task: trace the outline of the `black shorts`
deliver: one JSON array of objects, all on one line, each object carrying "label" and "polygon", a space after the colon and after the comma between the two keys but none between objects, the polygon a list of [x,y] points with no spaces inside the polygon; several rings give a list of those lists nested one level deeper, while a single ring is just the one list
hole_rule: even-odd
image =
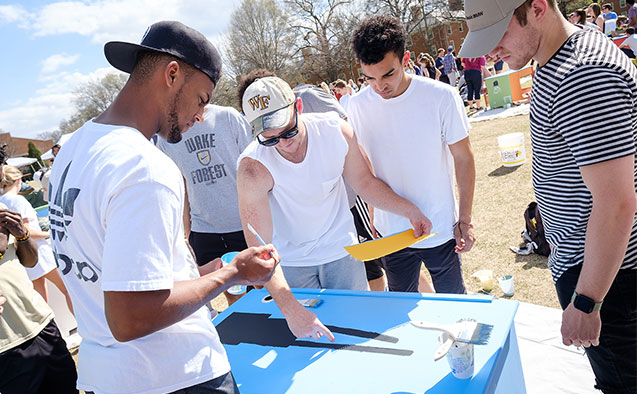
[{"label": "black shorts", "polygon": [[[365,202],[357,196],[356,205],[350,210],[353,216],[359,242],[363,242],[374,239],[371,233],[371,231],[368,208]],[[366,261],[364,261],[367,279],[369,281],[383,277],[384,274],[382,269],[383,265],[382,258]]]},{"label": "black shorts", "polygon": [[178,390],[170,394],[239,394],[239,390],[237,386],[231,371],[230,372],[209,381],[198,384],[184,389]]},{"label": "black shorts", "polygon": [[201,266],[216,258],[220,257],[224,254],[230,252],[238,252],[248,248],[242,231],[227,233],[202,233],[191,231],[189,238],[189,242],[196,256],[197,264]]},{"label": "black shorts", "polygon": [[36,337],[0,354],[0,390],[1,394],[24,393],[57,393],[61,394],[78,393],[76,388],[77,376],[76,366],[54,321],[52,319]]}]

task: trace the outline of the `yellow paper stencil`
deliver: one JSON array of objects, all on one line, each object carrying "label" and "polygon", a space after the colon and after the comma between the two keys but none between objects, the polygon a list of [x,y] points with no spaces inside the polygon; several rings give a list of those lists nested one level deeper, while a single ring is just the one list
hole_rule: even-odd
[{"label": "yellow paper stencil", "polygon": [[413,245],[415,243],[436,235],[439,233],[430,234],[415,238],[413,229],[408,229],[408,230],[392,235],[358,244],[345,247],[345,248],[356,260],[365,261],[379,258]]}]

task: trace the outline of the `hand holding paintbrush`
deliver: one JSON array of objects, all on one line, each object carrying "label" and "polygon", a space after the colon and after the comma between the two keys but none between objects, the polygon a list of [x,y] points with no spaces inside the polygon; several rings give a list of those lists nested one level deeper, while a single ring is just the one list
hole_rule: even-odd
[{"label": "hand holding paintbrush", "polygon": [[[247,223],[247,227],[250,232],[254,235],[261,244],[262,246],[266,246],[266,244],[262,238],[251,225],[250,223]],[[280,259],[277,253],[277,257],[276,258],[272,251],[271,250],[270,254],[275,260],[276,263],[280,262]]]},{"label": "hand holding paintbrush", "polygon": [[[255,234],[262,244],[261,246],[252,247],[239,252],[232,260],[229,264],[225,265],[223,269],[237,270],[232,275],[231,285],[254,285],[255,287],[266,284],[271,278],[280,260],[278,253],[272,245],[266,245],[261,238],[261,237]],[[253,228],[250,230],[255,233]],[[247,225],[251,228],[253,226]]]},{"label": "hand holding paintbrush", "polygon": [[[234,284],[245,285],[252,285],[256,288],[262,288],[265,283],[269,281],[277,265],[280,261],[280,257],[275,248],[271,245],[266,245],[264,241],[252,226],[248,223],[247,227],[255,236],[262,245],[253,248],[249,248],[239,253],[232,261],[229,265],[236,267],[238,271],[239,280]],[[266,269],[265,273],[262,269]]]}]

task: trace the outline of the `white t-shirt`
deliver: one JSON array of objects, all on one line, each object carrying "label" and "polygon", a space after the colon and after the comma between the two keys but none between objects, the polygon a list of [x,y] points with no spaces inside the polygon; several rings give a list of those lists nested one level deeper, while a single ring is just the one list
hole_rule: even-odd
[{"label": "white t-shirt", "polygon": [[[438,246],[453,238],[453,228],[457,215],[457,205],[454,195],[454,164],[448,146],[467,138],[470,127],[461,98],[457,91],[447,84],[424,77],[412,76],[410,85],[402,95],[387,100],[375,93],[373,89],[365,89],[350,99],[348,114],[360,144],[368,155],[377,177],[385,182],[397,193],[417,205],[433,224],[433,231],[440,234],[418,243],[412,247],[427,248]],[[385,236],[409,229],[411,225],[408,219],[376,208],[374,216],[374,225]]]},{"label": "white t-shirt", "polygon": [[137,130],[125,127],[99,124],[89,121],[72,136],[56,158],[50,180],[52,200],[50,204],[51,236],[62,276],[73,301],[79,333],[83,339],[79,350],[78,389],[100,393],[164,393],[195,385],[223,375],[229,371],[229,364],[207,309],[203,307],[180,322],[141,338],[123,343],[114,339],[106,321],[103,300],[103,291],[146,291],[172,288],[174,283],[199,277],[196,265],[184,241],[182,216],[184,199],[183,181],[177,166]]},{"label": "white t-shirt", "polygon": [[637,54],[637,34],[634,34],[630,36],[625,40],[624,40],[623,44],[627,44],[636,56]]},{"label": "white t-shirt", "polygon": [[347,255],[345,247],[358,242],[356,236],[353,218],[350,212],[342,176],[348,145],[340,129],[341,120],[335,112],[303,114],[298,117],[306,125],[308,142],[306,156],[302,162],[294,163],[282,157],[274,147],[264,147],[254,140],[239,157],[239,163],[245,156],[261,162],[269,171],[274,182],[273,188],[268,194],[273,226],[273,242],[281,257],[281,264],[285,266],[315,266],[335,261]]},{"label": "white t-shirt", "polygon": [[[40,278],[56,268],[56,264],[53,255],[53,253],[48,240],[40,238],[34,241],[38,248],[38,263],[33,267],[25,267],[27,273],[30,280],[35,280]],[[26,198],[20,195],[8,193],[0,196],[0,202],[4,203],[8,208],[16,212],[20,213],[23,219],[28,219],[28,225],[29,229],[40,229],[36,211],[26,199]]]},{"label": "white t-shirt", "polygon": [[348,94],[344,94],[346,95],[342,95],[339,101],[340,104],[347,113],[348,109],[349,101],[352,96]]}]

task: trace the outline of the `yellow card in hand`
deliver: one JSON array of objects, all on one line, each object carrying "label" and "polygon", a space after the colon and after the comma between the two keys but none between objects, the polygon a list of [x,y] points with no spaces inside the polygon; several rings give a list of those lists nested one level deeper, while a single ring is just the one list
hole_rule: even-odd
[{"label": "yellow card in hand", "polygon": [[417,242],[421,241],[430,237],[437,235],[438,233],[424,235],[418,238],[415,238],[413,229],[408,229],[408,230],[378,239],[377,239],[354,245],[345,247],[349,254],[358,260],[365,261],[382,257],[410,246]]}]

